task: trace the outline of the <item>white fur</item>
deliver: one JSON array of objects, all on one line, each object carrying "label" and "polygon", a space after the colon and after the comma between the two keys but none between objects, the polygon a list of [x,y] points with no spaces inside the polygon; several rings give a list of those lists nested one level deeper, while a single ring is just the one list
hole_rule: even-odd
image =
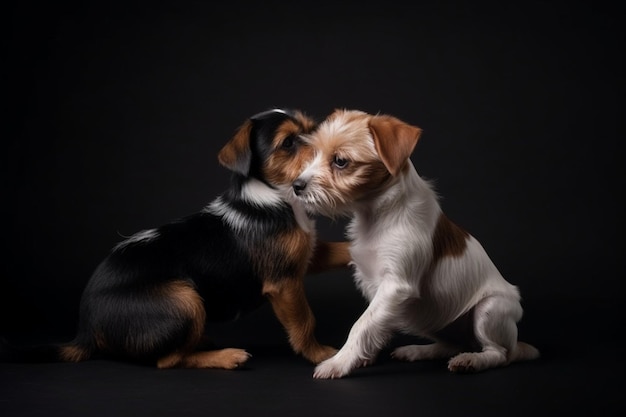
[{"label": "white fur", "polygon": [[284,203],[284,199],[281,193],[261,181],[251,177],[242,187],[241,196],[246,201],[253,205],[264,207],[279,206]]},{"label": "white fur", "polygon": [[147,242],[154,239],[160,235],[156,229],[148,229],[136,233],[132,235],[116,245],[114,249],[115,250],[123,249],[130,244],[141,242]]},{"label": "white fur", "polygon": [[[275,207],[285,203],[279,193],[262,182],[256,179],[252,179],[242,186],[241,195],[243,199],[252,204],[262,207]],[[248,220],[244,214],[239,212],[229,204],[225,203],[221,197],[216,197],[204,210],[219,217],[223,217],[230,227],[237,231],[241,231],[249,229]]]},{"label": "white fur", "polygon": [[246,228],[248,220],[245,215],[232,208],[231,206],[223,201],[222,197],[218,197],[210,203],[204,210],[205,211],[219,217],[223,218],[233,230],[240,232],[247,229]]},{"label": "white fur", "polygon": [[[437,339],[436,333],[474,307],[473,329],[482,351],[462,353],[458,347],[439,342],[433,344],[404,346],[393,350],[392,357],[410,361],[422,359],[449,358],[448,368],[452,371],[467,372],[480,371],[491,367],[505,365],[514,360],[538,358],[539,353],[534,347],[517,341],[517,321],[523,316],[518,289],[503,278],[479,242],[471,236],[467,237],[465,251],[459,256],[445,256],[432,268],[433,236],[439,218],[442,212],[436,195],[429,183],[423,180],[409,160],[409,168],[401,174],[377,197],[357,202],[344,198],[353,214],[347,233],[351,241],[351,253],[355,270],[354,278],[357,286],[369,302],[367,309],[351,328],[346,342],[336,355],[318,365],[314,372],[314,378],[340,378],[349,374],[357,367],[372,362],[395,331]],[[336,190],[321,190],[315,187],[316,175],[327,175],[323,159],[317,158],[302,172],[308,184],[306,190],[298,197],[314,211],[322,213],[334,209],[327,196]]]},{"label": "white fur", "polygon": [[[293,199],[290,200],[284,197],[287,191],[273,188],[262,182],[256,179],[252,178],[249,182],[245,183],[241,191],[241,195],[243,199],[252,204],[261,207],[278,207],[288,201],[292,207],[297,223],[305,232],[310,233],[315,237],[315,225],[313,220],[308,217],[303,207],[301,202]],[[232,206],[224,202],[221,197],[217,197],[203,210],[218,216],[224,218],[231,228],[239,232],[249,230],[249,221],[245,214],[239,212]]]}]

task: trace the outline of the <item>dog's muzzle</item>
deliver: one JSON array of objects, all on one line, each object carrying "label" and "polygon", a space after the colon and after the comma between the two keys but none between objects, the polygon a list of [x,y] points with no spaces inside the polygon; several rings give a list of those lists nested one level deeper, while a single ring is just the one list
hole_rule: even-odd
[{"label": "dog's muzzle", "polygon": [[297,179],[293,182],[292,187],[294,192],[296,196],[300,196],[304,191],[306,189],[307,183],[305,180],[301,179]]}]

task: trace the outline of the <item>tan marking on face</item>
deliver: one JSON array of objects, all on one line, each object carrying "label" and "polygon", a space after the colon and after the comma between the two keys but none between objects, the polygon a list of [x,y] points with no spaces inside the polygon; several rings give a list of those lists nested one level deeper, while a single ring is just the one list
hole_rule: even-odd
[{"label": "tan marking on face", "polygon": [[467,245],[467,238],[469,237],[469,233],[455,224],[446,217],[445,214],[441,213],[438,220],[432,240],[433,246],[433,257],[432,261],[434,265],[441,259],[448,256],[454,257],[462,255]]},{"label": "tan marking on face", "polygon": [[[309,146],[301,140],[300,136],[310,133],[314,129],[315,125],[313,120],[299,112],[295,114],[298,122],[291,120],[284,121],[277,129],[272,145],[274,149],[263,168],[263,175],[271,184],[278,185],[285,185],[289,186],[297,177],[301,171],[305,162],[311,158],[313,150]],[[289,138],[294,141],[292,147],[288,148],[283,146],[284,142]]]},{"label": "tan marking on face", "polygon": [[[372,116],[366,113],[358,111],[337,110],[326,119],[310,137],[310,143],[316,153],[316,163],[313,175],[309,180],[308,187],[320,204],[322,211],[331,214],[324,209],[329,209],[334,213],[341,212],[350,202],[359,201],[380,191],[392,177],[381,159],[376,150],[369,126],[369,122]],[[335,164],[337,158],[349,161],[343,169]]]},{"label": "tan marking on face", "polygon": [[312,132],[315,129],[316,125],[315,121],[300,111],[295,111],[295,118],[299,121],[303,128],[303,132],[308,133]]},{"label": "tan marking on face", "polygon": [[273,139],[273,145],[274,149],[279,149],[283,143],[286,138],[290,136],[296,136],[301,133],[302,129],[298,123],[292,120],[286,120],[280,124],[276,130],[275,136]]}]

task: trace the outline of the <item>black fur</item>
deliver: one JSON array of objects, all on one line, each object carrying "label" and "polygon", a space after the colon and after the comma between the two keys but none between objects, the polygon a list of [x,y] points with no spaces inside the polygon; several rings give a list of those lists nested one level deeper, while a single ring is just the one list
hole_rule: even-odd
[{"label": "black fur", "polygon": [[[276,130],[287,118],[299,123],[293,111],[268,111],[251,117],[249,174],[233,173],[232,186],[201,211],[155,229],[138,233],[117,245],[95,270],[82,294],[78,330],[75,339],[68,344],[18,348],[3,343],[2,356],[4,360],[23,361],[84,360],[96,353],[151,362],[179,349],[188,348],[193,327],[198,325],[189,314],[181,310],[179,301],[169,298],[168,285],[175,281],[187,283],[202,298],[206,321],[221,321],[233,319],[259,307],[265,300],[262,290],[264,280],[293,276],[301,266],[285,258],[271,239],[279,233],[288,233],[298,227],[293,211],[287,203],[264,205],[257,201],[253,204],[242,198],[242,187],[254,178],[267,183],[262,174],[262,166],[270,153]],[[74,358],[65,357],[61,349],[73,346],[81,354]],[[223,213],[235,216],[238,227],[225,219]]]}]

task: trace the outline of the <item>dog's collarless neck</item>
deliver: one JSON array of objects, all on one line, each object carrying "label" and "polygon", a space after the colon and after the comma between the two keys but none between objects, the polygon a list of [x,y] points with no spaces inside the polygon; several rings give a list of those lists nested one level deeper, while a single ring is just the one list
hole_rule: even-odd
[{"label": "dog's collarless neck", "polygon": [[234,178],[232,186],[227,194],[228,200],[233,201],[239,200],[252,206],[269,208],[274,207],[278,207],[287,205],[280,192],[265,181],[252,177],[243,177],[239,176]]}]

